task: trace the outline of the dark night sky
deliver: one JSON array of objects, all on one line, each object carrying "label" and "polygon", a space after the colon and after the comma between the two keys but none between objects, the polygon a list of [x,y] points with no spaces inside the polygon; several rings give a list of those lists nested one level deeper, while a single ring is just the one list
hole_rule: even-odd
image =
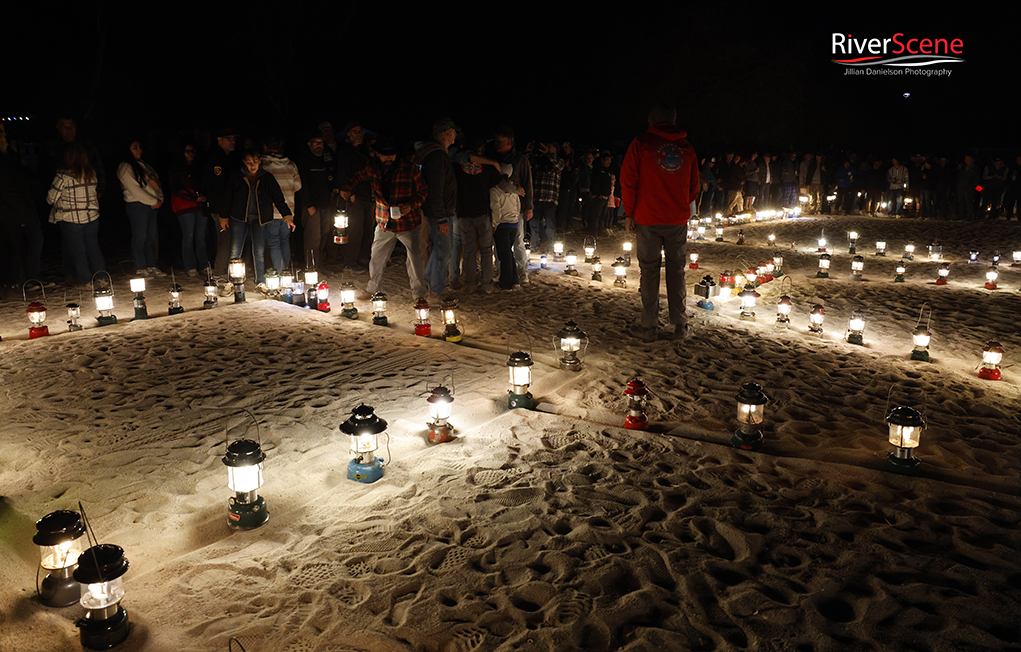
[{"label": "dark night sky", "polygon": [[[595,3],[474,3],[310,2],[265,3],[77,3],[56,9],[38,3],[7,9],[7,84],[0,113],[33,115],[46,139],[58,106],[75,113],[91,138],[116,140],[129,131],[177,130],[230,123],[254,134],[275,131],[304,136],[319,120],[360,118],[366,126],[412,138],[424,138],[434,116],[449,115],[469,133],[488,135],[500,123],[512,124],[522,139],[538,137],[623,145],[644,126],[647,109],[658,97],[674,102],[696,148],[844,148],[885,153],[959,153],[964,148],[1001,148],[1012,153],[1019,145],[1016,35],[1009,12],[997,17],[961,2],[953,15],[936,9],[944,4],[920,3],[894,10],[860,3],[813,3],[802,10],[796,4],[719,2],[642,4],[622,1],[614,10],[597,10]],[[899,31],[910,35],[963,39],[965,63],[953,65],[951,79],[843,77],[844,68],[830,62],[830,34],[835,31],[883,38]]]}]

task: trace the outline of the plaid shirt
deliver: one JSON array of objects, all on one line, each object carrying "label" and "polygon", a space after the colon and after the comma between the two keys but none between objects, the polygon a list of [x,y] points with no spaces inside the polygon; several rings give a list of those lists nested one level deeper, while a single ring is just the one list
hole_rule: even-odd
[{"label": "plaid shirt", "polygon": [[564,160],[553,156],[539,154],[548,158],[549,163],[538,161],[532,166],[535,202],[548,202],[558,204],[561,177],[565,164]]},{"label": "plaid shirt", "polygon": [[[349,192],[361,182],[368,181],[371,187],[375,201],[375,214],[376,220],[382,230],[396,232],[412,230],[420,225],[423,217],[422,206],[429,191],[418,166],[398,157],[393,164],[395,168],[389,181],[390,189],[389,197],[384,195],[384,170],[378,159],[373,159],[348,179],[342,191]],[[412,204],[411,213],[395,220],[390,217],[390,206],[396,206],[403,203]]]},{"label": "plaid shirt", "polygon": [[50,189],[47,194],[47,203],[52,206],[49,219],[50,223],[65,222],[80,224],[87,224],[99,218],[99,209],[96,180],[86,183],[76,179],[66,172],[58,172],[53,181]]}]

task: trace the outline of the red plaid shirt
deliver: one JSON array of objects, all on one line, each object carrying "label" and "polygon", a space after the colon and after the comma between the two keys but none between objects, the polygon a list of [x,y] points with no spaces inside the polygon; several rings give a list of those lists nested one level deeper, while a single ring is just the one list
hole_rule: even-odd
[{"label": "red plaid shirt", "polygon": [[[377,222],[383,230],[396,232],[412,230],[421,224],[423,216],[421,208],[428,193],[428,189],[420,170],[416,165],[399,157],[394,163],[395,168],[390,179],[390,197],[385,197],[383,190],[385,171],[377,159],[373,159],[351,177],[341,191],[350,192],[362,181],[369,181],[375,201],[375,216]],[[390,207],[406,203],[413,205],[410,213],[398,219],[390,218]]]}]

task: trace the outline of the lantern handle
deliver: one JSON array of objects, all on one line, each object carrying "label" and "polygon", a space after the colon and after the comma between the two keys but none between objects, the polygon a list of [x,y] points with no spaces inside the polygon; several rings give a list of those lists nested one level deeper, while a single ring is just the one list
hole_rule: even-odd
[{"label": "lantern handle", "polygon": [[22,287],[23,293],[23,299],[27,304],[27,296],[26,289],[29,283],[33,282],[38,283],[40,291],[42,295],[42,300],[44,304],[46,302],[45,289],[43,283],[38,279],[29,279],[25,281]]},{"label": "lantern handle", "polygon": [[931,305],[927,302],[924,302],[920,308],[919,314],[918,318],[916,322],[916,329],[921,323],[923,311],[927,308],[929,310],[927,319],[926,320],[926,328],[928,329],[929,325],[931,321],[932,309]]},{"label": "lantern handle", "polygon": [[781,295],[785,294],[784,293],[784,283],[789,281],[788,286],[789,291],[793,291],[793,281],[791,276],[788,275],[781,279],[780,290]]},{"label": "lantern handle", "polygon": [[242,652],[246,652],[244,647],[240,640],[236,637],[232,636],[229,640],[228,645],[228,652],[232,652],[233,648],[233,644],[236,642],[241,651]]},{"label": "lantern handle", "polygon": [[95,292],[96,278],[99,274],[105,274],[107,278],[107,283],[111,290],[113,289],[112,278],[109,273],[105,270],[99,270],[93,274],[90,284],[92,287],[93,293]]},{"label": "lantern handle", "polygon": [[[748,261],[741,256],[737,256],[735,260],[741,265],[741,269],[744,270],[750,267],[754,267]],[[743,276],[743,270],[741,274]]]},{"label": "lantern handle", "polygon": [[261,438],[261,432],[258,420],[250,410],[244,407],[238,408],[231,408],[215,406],[203,406],[199,409],[214,411],[218,410],[222,411],[229,410],[233,411],[224,416],[225,420],[224,431],[225,445],[229,446],[228,435],[229,418],[235,413],[242,411],[246,413],[251,418],[255,424],[258,443],[260,448],[262,447]]},{"label": "lantern handle", "polygon": [[[896,382],[889,387],[884,414],[884,420],[886,415],[890,413],[890,399],[892,395],[893,389],[897,386]],[[926,395],[925,392],[921,392],[922,400],[922,404],[923,410],[921,410],[923,418],[927,417],[925,410],[927,407]]]},{"label": "lantern handle", "polygon": [[95,550],[98,545],[98,537],[96,537],[90,521],[80,500],[79,499],[78,505],[86,530],[87,541],[89,542],[90,546],[89,550],[92,554],[98,576],[99,575],[101,582],[107,581],[103,577],[102,568],[98,561]]},{"label": "lantern handle", "polygon": [[[528,343],[528,353],[531,358],[533,351],[533,347],[530,335],[529,335],[527,331],[524,334]],[[505,352],[508,357],[510,356],[510,340],[509,335],[505,340]]]}]

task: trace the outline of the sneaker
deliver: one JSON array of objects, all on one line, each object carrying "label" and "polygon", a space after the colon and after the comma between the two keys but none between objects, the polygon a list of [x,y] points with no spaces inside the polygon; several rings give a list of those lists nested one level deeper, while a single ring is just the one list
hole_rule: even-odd
[{"label": "sneaker", "polygon": [[354,264],[346,267],[344,269],[353,273],[364,273],[368,271],[366,268],[358,264]]},{"label": "sneaker", "polygon": [[190,277],[197,277],[199,272],[195,269],[190,269],[188,270],[187,271],[187,275]]},{"label": "sneaker", "polygon": [[271,293],[268,287],[265,283],[260,283],[256,285],[256,290],[260,293],[267,296]]},{"label": "sneaker", "polygon": [[450,284],[450,289],[457,291],[462,289],[463,285],[460,279],[454,279]]},{"label": "sneaker", "polygon": [[524,285],[530,283],[529,276],[527,272],[521,271],[520,270],[518,275],[520,284]]},{"label": "sneaker", "polygon": [[675,325],[671,329],[662,331],[660,336],[664,339],[678,341],[686,340],[690,334],[690,330],[687,324]]},{"label": "sneaker", "polygon": [[151,277],[165,277],[168,275],[159,269],[155,267],[152,267],[147,270]]},{"label": "sneaker", "polygon": [[493,285],[489,285],[487,286],[485,285],[481,287],[481,292],[486,295],[492,294],[494,291],[494,287]]},{"label": "sneaker", "polygon": [[234,293],[234,286],[232,282],[227,282],[222,284],[218,284],[218,293],[220,297],[228,297]]},{"label": "sneaker", "polygon": [[657,329],[653,328],[647,328],[638,323],[631,324],[630,330],[631,334],[644,342],[653,342],[657,340]]},{"label": "sneaker", "polygon": [[133,278],[142,278],[149,279],[153,278],[153,276],[148,269],[139,269],[138,271],[137,269]]}]

